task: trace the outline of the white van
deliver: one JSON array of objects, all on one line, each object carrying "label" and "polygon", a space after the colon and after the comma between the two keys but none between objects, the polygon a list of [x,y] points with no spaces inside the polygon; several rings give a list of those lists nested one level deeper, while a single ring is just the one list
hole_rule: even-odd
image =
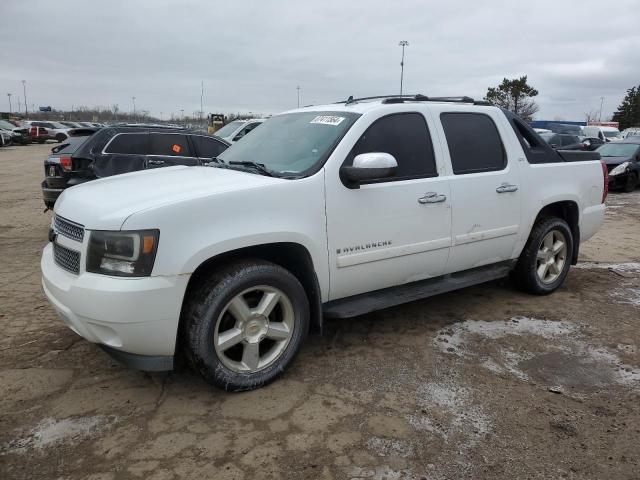
[{"label": "white van", "polygon": [[605,126],[584,126],[583,129],[583,135],[586,137],[595,138],[599,138],[603,141],[607,142],[621,140],[622,136],[620,132],[617,128],[613,127]]}]

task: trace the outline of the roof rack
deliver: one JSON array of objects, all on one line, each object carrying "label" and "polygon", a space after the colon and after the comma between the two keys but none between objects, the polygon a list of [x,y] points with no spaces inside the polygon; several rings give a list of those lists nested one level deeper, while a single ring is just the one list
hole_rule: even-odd
[{"label": "roof rack", "polygon": [[346,105],[352,104],[361,101],[382,99],[381,103],[386,104],[403,103],[406,101],[442,102],[461,103],[468,103],[480,106],[488,106],[493,105],[489,102],[481,100],[477,101],[470,97],[466,96],[431,97],[420,94],[416,94],[414,95],[387,95],[355,98],[351,96],[345,101],[335,102],[338,103],[343,103]]}]

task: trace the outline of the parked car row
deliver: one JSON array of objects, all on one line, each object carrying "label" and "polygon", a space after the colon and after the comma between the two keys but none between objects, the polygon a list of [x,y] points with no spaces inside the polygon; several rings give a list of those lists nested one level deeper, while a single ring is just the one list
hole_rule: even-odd
[{"label": "parked car row", "polygon": [[96,128],[100,128],[105,125],[93,122],[49,121],[28,121],[8,120],[2,119],[0,122],[0,146],[4,146],[12,144],[18,144],[25,145],[31,143],[44,143],[47,141],[52,140],[59,143],[65,141],[70,135],[70,131],[75,129]]},{"label": "parked car row", "polygon": [[156,126],[133,125],[71,130],[71,136],[54,148],[44,163],[45,178],[42,184],[43,199],[47,208],[53,208],[57,198],[66,188],[100,178],[141,170],[177,165],[185,165],[189,166],[202,165],[212,161],[230,145],[228,141],[205,134],[188,132],[182,129],[175,129]]}]

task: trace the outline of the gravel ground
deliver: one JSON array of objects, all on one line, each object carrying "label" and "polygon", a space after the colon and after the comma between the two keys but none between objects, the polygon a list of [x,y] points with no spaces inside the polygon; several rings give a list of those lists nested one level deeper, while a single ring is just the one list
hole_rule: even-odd
[{"label": "gravel ground", "polygon": [[582,249],[581,263],[572,270],[564,287],[549,297],[532,297],[516,291],[503,280],[350,320],[328,322],[324,337],[311,337],[286,375],[274,384],[254,392],[230,394],[211,388],[189,369],[151,375],[123,368],[96,347],[66,329],[45,300],[40,284],[39,261],[52,213],[44,213],[39,187],[43,172],[42,161],[51,145],[0,148],[0,324],[4,334],[0,339],[0,479],[166,479],[357,478],[380,479],[496,479],[531,478],[617,479],[640,478],[640,192],[610,195],[605,228]]}]

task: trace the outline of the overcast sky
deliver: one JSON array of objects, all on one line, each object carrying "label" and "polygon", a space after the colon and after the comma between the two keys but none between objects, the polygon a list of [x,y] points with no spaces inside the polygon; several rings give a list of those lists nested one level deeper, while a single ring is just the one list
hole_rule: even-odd
[{"label": "overcast sky", "polygon": [[605,97],[603,119],[614,111],[628,88],[640,84],[640,10],[637,0],[618,0],[614,3],[585,0],[518,2],[510,0],[449,0],[445,2],[388,0],[364,1],[325,0],[313,2],[272,0],[212,1],[107,0],[103,1],[2,0],[0,19],[0,112],[9,109],[6,93],[22,97],[21,79],[27,81],[28,106],[50,105],[55,108],[118,104],[122,111],[132,110],[132,96],[136,96],[136,108],[149,110],[156,115],[200,110],[200,82],[204,80],[204,111],[276,113],[297,106],[296,86],[300,84],[301,105],[333,102],[348,97],[398,93],[400,76],[400,40],[407,40],[404,83],[404,93],[483,96],[488,86],[495,85],[503,78],[528,74],[530,84],[540,91],[538,119],[583,120],[585,112],[600,109],[600,97]]}]

